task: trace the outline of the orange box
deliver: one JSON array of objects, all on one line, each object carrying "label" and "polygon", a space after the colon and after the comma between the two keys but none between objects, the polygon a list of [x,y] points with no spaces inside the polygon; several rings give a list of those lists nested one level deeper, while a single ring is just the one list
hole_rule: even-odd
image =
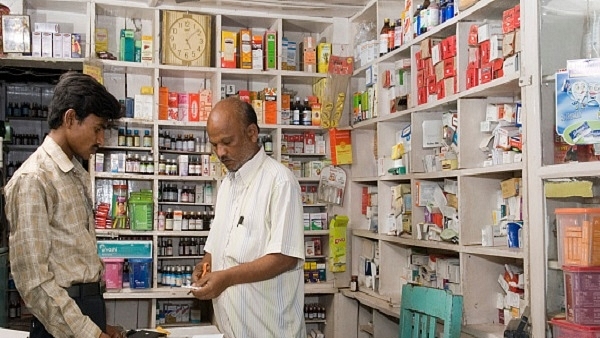
[{"label": "orange box", "polygon": [[428,92],[429,94],[433,94],[437,93],[437,86],[436,77],[434,76],[429,76],[427,79],[427,84]]},{"label": "orange box", "polygon": [[348,164],[352,164],[352,155],[351,134],[351,130],[340,130],[333,128],[329,130],[330,149],[332,164],[335,165]]},{"label": "orange box", "polygon": [[514,28],[517,29],[521,27],[520,24],[521,20],[520,9],[520,5],[516,5],[514,8],[514,15],[513,13],[514,19]]},{"label": "orange box", "polygon": [[322,107],[320,103],[314,103],[311,105],[312,113],[312,126],[320,126],[321,124],[321,115]]},{"label": "orange box", "polygon": [[600,266],[600,208],[557,208],[555,211],[557,224],[559,233],[558,238],[558,256],[560,266],[566,265],[575,266]]},{"label": "orange box", "polygon": [[159,90],[159,114],[158,116],[159,120],[168,120],[169,112],[168,113],[169,101],[169,94],[168,87],[160,87]]},{"label": "orange box", "polygon": [[289,94],[282,94],[281,96],[282,104],[281,102],[282,107],[280,107],[284,110],[288,110],[291,109],[291,98]]},{"label": "orange box", "polygon": [[266,124],[277,124],[277,96],[275,88],[265,88],[264,93],[264,106],[263,104],[264,122]]},{"label": "orange box", "polygon": [[252,44],[251,31],[248,29],[241,29],[238,33],[238,68],[245,69],[252,69]]},{"label": "orange box", "polygon": [[488,64],[482,64],[481,70],[481,74],[480,83],[482,84],[490,82],[493,78],[493,68],[491,63],[486,63]]},{"label": "orange box", "polygon": [[444,98],[445,96],[445,91],[444,80],[440,80],[437,84],[437,99],[440,100]]},{"label": "orange box", "polygon": [[502,29],[503,33],[507,33],[512,32],[515,28],[514,15],[515,11],[514,8],[506,9],[503,13],[502,25]]},{"label": "orange box", "polygon": [[189,106],[189,110],[188,121],[191,122],[199,122],[200,120],[200,97],[199,93],[190,93],[188,94]]}]

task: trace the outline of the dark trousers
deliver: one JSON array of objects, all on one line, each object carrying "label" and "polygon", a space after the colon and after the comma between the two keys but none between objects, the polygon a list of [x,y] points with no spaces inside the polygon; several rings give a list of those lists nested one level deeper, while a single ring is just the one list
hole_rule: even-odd
[{"label": "dark trousers", "polygon": [[[92,321],[104,332],[106,332],[106,308],[104,299],[102,295],[98,293],[98,295],[79,297],[73,297],[73,298],[83,314],[89,316]],[[30,338],[55,338],[50,334],[48,333],[40,321],[35,316],[32,320],[30,331]],[[58,338],[64,338],[62,337],[55,337]]]}]

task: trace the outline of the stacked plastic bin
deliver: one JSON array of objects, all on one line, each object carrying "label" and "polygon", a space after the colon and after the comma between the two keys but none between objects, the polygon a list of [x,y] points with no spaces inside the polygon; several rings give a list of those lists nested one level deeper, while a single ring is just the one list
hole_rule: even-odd
[{"label": "stacked plastic bin", "polygon": [[557,208],[555,211],[559,234],[558,239],[558,258],[563,270],[564,280],[566,319],[552,319],[554,338],[578,337],[583,338],[600,338],[600,208]]}]

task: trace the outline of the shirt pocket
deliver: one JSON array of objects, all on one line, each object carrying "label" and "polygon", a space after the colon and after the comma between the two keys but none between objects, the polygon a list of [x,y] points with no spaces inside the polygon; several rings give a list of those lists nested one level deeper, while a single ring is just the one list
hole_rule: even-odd
[{"label": "shirt pocket", "polygon": [[228,260],[233,264],[237,264],[246,263],[254,260],[260,256],[260,252],[261,240],[258,238],[252,238],[253,233],[244,225],[238,225],[232,229],[228,243],[225,248],[224,253]]}]

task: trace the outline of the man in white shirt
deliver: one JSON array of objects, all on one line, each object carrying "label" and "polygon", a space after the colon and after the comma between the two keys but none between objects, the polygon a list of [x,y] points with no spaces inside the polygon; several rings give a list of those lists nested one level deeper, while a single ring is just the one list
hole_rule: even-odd
[{"label": "man in white shirt", "polygon": [[[304,254],[302,204],[299,184],[289,169],[267,155],[258,143],[259,129],[255,112],[250,105],[236,98],[228,98],[216,104],[209,115],[207,131],[213,150],[228,170],[228,174],[221,185],[217,197],[215,215],[205,248],[206,254],[194,271],[193,282],[201,288],[192,292],[198,299],[212,299],[218,327],[229,338],[306,338],[306,332],[303,313],[304,301],[303,268]],[[210,267],[208,273],[203,273],[205,262]]]}]

